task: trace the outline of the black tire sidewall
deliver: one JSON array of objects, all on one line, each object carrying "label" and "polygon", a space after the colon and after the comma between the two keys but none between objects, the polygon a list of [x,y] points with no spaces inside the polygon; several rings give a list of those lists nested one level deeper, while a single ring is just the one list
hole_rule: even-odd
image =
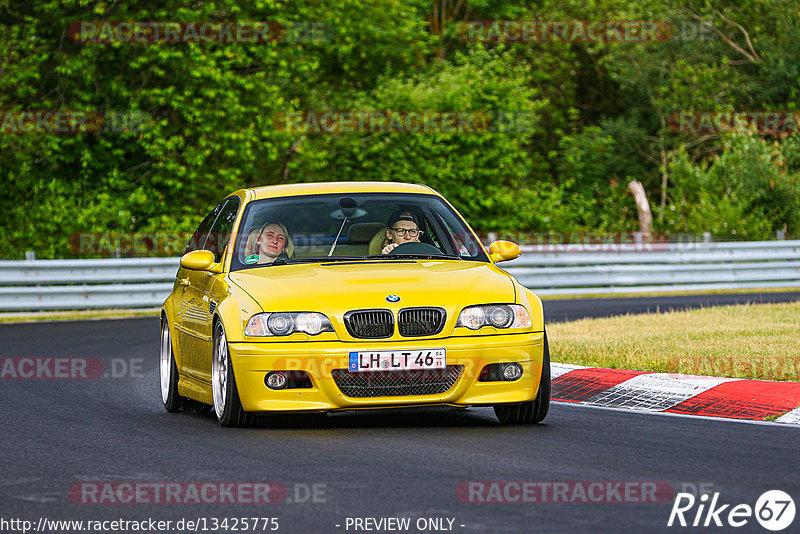
[{"label": "black tire sidewall", "polygon": [[551,376],[550,363],[549,344],[546,331],[545,329],[544,336],[544,340],[542,368],[537,396],[534,402],[534,422],[538,423],[544,420],[548,413],[549,409],[551,390]]}]

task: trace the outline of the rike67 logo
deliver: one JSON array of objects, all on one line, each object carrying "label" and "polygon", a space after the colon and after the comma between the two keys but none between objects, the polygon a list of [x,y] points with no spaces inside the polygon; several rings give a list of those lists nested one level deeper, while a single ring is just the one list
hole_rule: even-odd
[{"label": "rike67 logo", "polygon": [[716,491],[713,495],[703,494],[697,497],[691,493],[678,493],[675,498],[667,526],[695,527],[724,526],[737,528],[746,525],[754,517],[763,528],[772,531],[781,531],[791,525],[795,517],[796,509],[795,504],[790,495],[780,490],[771,490],[762,494],[757,500],[753,508],[748,504],[723,504],[719,502],[720,493]]}]

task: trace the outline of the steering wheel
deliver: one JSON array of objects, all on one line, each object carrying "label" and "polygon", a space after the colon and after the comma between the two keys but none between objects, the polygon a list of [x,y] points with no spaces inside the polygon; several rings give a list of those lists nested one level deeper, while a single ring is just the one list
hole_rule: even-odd
[{"label": "steering wheel", "polygon": [[434,246],[426,243],[418,242],[409,242],[398,245],[388,253],[389,255],[404,254],[431,254],[442,255],[443,253],[441,250]]}]

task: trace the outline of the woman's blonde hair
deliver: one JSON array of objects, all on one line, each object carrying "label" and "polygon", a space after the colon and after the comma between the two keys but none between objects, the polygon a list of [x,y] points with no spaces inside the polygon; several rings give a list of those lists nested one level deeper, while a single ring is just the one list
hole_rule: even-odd
[{"label": "woman's blonde hair", "polygon": [[[280,228],[284,235],[286,239],[285,245],[283,251],[287,257],[292,257],[294,252],[294,247],[288,231],[285,225],[278,221],[267,221],[260,227],[255,239],[254,246],[266,228],[271,225],[276,225]],[[256,248],[257,251],[257,245]]]}]

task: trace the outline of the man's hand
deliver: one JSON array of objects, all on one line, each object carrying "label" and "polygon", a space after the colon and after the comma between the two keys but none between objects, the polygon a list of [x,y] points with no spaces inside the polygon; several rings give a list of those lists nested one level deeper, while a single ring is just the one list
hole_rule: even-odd
[{"label": "man's hand", "polygon": [[391,243],[382,249],[381,254],[387,254],[392,250],[398,246],[400,246],[396,243]]}]

